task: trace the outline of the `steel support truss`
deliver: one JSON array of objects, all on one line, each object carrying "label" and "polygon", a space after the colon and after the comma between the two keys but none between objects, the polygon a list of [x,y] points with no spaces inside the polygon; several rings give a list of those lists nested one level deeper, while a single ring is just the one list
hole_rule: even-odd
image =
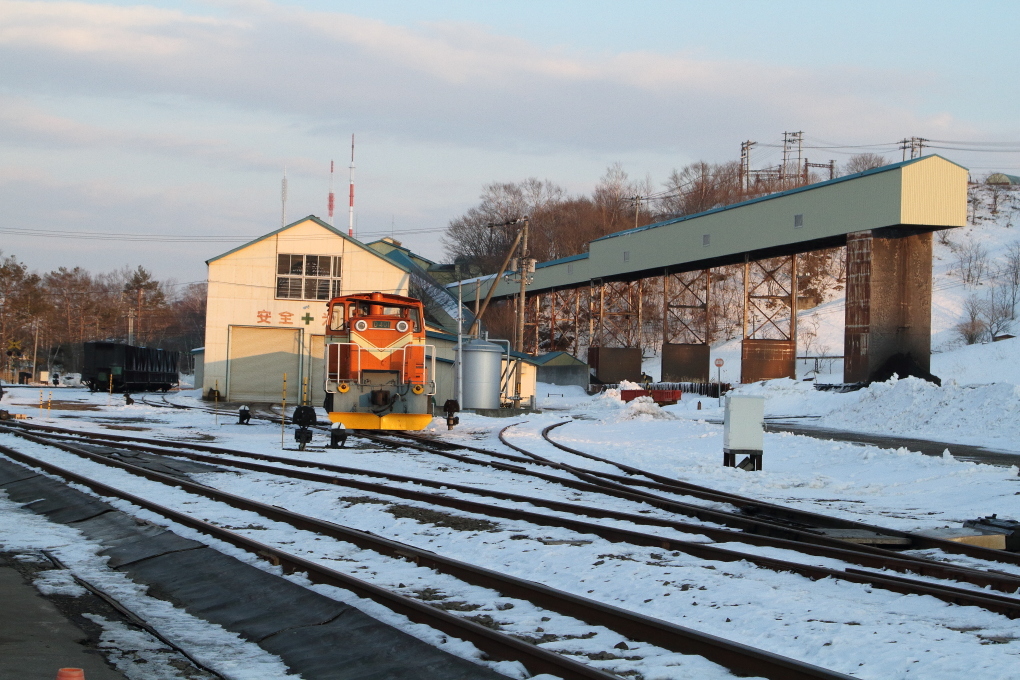
[{"label": "steel support truss", "polygon": [[795,255],[753,261],[745,260],[744,279],[743,338],[741,348],[741,382],[747,383],[767,379],[796,376],[796,351],[798,283],[797,259]]},{"label": "steel support truss", "polygon": [[607,282],[592,279],[589,294],[590,315],[589,322],[589,344],[593,347],[621,348],[625,347],[641,348],[643,280],[627,282]]},{"label": "steel support truss", "polygon": [[711,278],[710,269],[676,273],[665,273],[662,279],[663,301],[662,326],[663,344],[708,344],[710,340],[710,317],[709,313]]},{"label": "steel support truss", "polygon": [[744,304],[743,335],[744,339],[763,340],[784,340],[791,341],[796,339],[797,256],[787,256],[754,261],[744,260]]}]

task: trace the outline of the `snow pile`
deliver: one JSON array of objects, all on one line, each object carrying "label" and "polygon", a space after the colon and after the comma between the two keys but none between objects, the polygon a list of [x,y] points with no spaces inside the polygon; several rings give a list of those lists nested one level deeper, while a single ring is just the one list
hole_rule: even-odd
[{"label": "snow pile", "polygon": [[669,412],[665,411],[649,396],[639,396],[626,404],[624,408],[620,410],[614,419],[615,422],[620,422],[634,420],[642,421],[661,420],[675,420],[676,416]]},{"label": "snow pile", "polygon": [[860,392],[843,393],[816,391],[813,382],[783,378],[735,386],[732,394],[762,396],[766,398],[765,409],[765,417],[778,418],[790,416],[804,417],[825,415],[835,410],[844,409],[848,404],[856,402],[860,397]]},{"label": "snow pile", "polygon": [[676,416],[672,413],[665,411],[649,396],[639,396],[629,402],[624,402],[621,397],[622,390],[643,390],[645,386],[628,381],[621,381],[618,389],[614,388],[607,389],[593,398],[586,406],[588,411],[608,411],[615,412],[613,416],[604,420],[604,422],[611,422],[665,420],[675,420]]},{"label": "snow pile", "polygon": [[610,388],[596,395],[590,400],[589,404],[584,405],[588,411],[616,411],[625,407],[620,395],[620,389]]},{"label": "snow pile", "polygon": [[1009,383],[972,386],[962,386],[950,380],[940,388],[916,377],[873,384],[857,393],[860,397],[853,403],[845,403],[816,421],[819,426],[858,431],[880,432],[940,440],[952,440],[980,438],[1012,445],[1020,438],[1020,386]]}]

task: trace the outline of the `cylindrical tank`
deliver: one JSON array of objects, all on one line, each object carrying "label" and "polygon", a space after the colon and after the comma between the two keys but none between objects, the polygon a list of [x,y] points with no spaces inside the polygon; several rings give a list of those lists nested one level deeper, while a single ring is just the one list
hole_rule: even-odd
[{"label": "cylindrical tank", "polygon": [[463,344],[463,398],[462,409],[498,409],[500,405],[500,391],[503,347],[480,339],[473,339]]}]

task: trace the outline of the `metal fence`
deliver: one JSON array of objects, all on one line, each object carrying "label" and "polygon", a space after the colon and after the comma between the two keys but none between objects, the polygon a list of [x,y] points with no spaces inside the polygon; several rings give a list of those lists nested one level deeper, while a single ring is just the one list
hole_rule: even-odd
[{"label": "metal fence", "polygon": [[[656,382],[652,383],[640,383],[641,388],[651,390],[679,390],[687,394],[716,398],[720,397],[720,390],[724,394],[732,389],[732,385],[728,383],[671,382]],[[588,390],[589,395],[603,392],[608,389],[620,389],[620,384],[590,384]]]}]

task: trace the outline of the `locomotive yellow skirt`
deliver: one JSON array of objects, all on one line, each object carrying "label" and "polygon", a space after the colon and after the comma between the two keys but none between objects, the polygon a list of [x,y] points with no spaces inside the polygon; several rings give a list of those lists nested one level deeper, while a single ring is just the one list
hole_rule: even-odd
[{"label": "locomotive yellow skirt", "polygon": [[393,413],[380,416],[372,413],[330,412],[329,417],[332,422],[342,422],[346,429],[381,430],[401,430],[414,431],[424,429],[433,419],[432,414],[415,414]]}]

